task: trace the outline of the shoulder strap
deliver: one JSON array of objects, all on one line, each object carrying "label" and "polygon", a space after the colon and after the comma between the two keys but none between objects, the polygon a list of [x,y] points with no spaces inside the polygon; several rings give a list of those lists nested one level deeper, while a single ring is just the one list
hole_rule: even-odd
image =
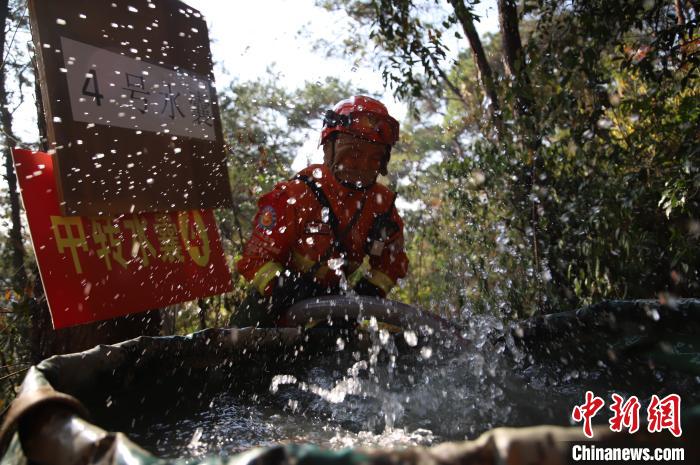
[{"label": "shoulder strap", "polygon": [[371,226],[368,233],[367,243],[365,245],[365,251],[369,256],[376,255],[381,253],[387,240],[400,230],[398,224],[391,218],[394,211],[397,194],[394,193],[389,206],[385,211],[378,214],[373,218]]},{"label": "shoulder strap", "polygon": [[383,213],[379,215],[379,216],[388,218],[393,212],[393,211],[398,194],[394,193],[392,200],[387,210]]},{"label": "shoulder strap", "polygon": [[307,176],[299,174],[293,179],[301,180],[310,188],[321,206],[328,209],[329,215],[329,221],[335,237],[337,238],[338,235],[339,221],[332,208],[330,202],[324,192],[316,182]]},{"label": "shoulder strap", "polygon": [[333,231],[334,239],[327,250],[322,257],[320,261],[315,264],[313,268],[314,273],[323,262],[327,261],[336,249],[343,253],[347,253],[342,242],[349,232],[354,226],[359,219],[363,210],[367,195],[363,195],[359,206],[351,219],[343,231],[339,231],[339,221],[327,197],[317,182],[305,175],[298,175],[294,178],[303,181],[312,191],[321,206],[328,209],[329,218],[329,222]]}]

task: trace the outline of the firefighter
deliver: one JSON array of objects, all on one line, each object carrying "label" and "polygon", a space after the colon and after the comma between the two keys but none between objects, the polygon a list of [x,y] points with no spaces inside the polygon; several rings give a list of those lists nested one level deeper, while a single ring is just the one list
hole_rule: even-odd
[{"label": "firefighter", "polygon": [[366,96],[354,96],[341,102],[325,113],[320,144],[323,148],[324,163],[308,166],[290,180],[279,183],[258,201],[258,210],[253,220],[252,235],[236,268],[252,284],[249,293],[231,318],[231,326],[274,326],[283,311],[298,301],[312,297],[340,294],[351,288],[358,294],[385,297],[398,280],[406,275],[408,262],[404,249],[403,224],[395,205],[397,195],[377,181],[378,174],[386,175],[392,147],[398,141],[399,125],[380,101]]}]

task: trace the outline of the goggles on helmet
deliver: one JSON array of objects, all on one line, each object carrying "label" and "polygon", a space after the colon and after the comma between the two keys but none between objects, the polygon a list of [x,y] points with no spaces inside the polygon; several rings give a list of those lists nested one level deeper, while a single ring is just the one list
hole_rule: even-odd
[{"label": "goggles on helmet", "polygon": [[340,114],[332,110],[327,110],[323,119],[323,126],[330,128],[338,128],[340,131],[349,133],[371,141],[388,145],[392,145],[396,143],[398,139],[399,129],[399,123],[395,119],[388,115],[384,115],[368,111],[355,111],[348,114]]}]

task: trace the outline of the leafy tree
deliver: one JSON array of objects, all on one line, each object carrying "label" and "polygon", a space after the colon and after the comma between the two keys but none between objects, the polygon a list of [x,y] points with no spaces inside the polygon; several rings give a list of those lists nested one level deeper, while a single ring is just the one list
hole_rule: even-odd
[{"label": "leafy tree", "polygon": [[[25,342],[29,331],[29,317],[27,301],[29,282],[25,264],[28,260],[21,226],[19,193],[11,153],[12,146],[21,145],[13,130],[13,113],[23,101],[23,88],[29,83],[25,75],[28,63],[25,55],[18,52],[18,46],[15,40],[18,30],[27,28],[26,18],[23,14],[26,6],[23,2],[3,0],[0,3],[0,23],[2,27],[2,34],[0,38],[0,55],[2,59],[0,70],[0,124],[2,131],[4,166],[4,179],[7,184],[7,194],[2,196],[2,220],[3,232],[0,236],[0,279],[2,285],[0,292],[0,409],[5,400],[13,396],[17,387],[16,379],[25,371],[25,363],[28,359],[28,349]],[[17,91],[12,91],[10,85],[14,80],[18,85]]]},{"label": "leafy tree", "polygon": [[[24,101],[23,88],[29,83],[25,73],[29,61],[19,53],[15,41],[18,29],[28,27],[26,19],[23,14],[26,6],[23,2],[13,2],[2,0],[0,4],[0,20],[3,30],[0,40],[0,56],[2,56],[2,65],[0,69],[0,123],[2,130],[4,165],[4,178],[7,185],[7,196],[9,229],[7,241],[3,241],[2,248],[3,264],[9,265],[9,269],[3,274],[9,278],[4,284],[15,292],[25,294],[28,283],[28,279],[24,261],[26,257],[20,217],[20,201],[11,153],[11,148],[22,144],[13,132],[13,113]],[[13,78],[19,85],[17,91],[13,92],[8,88]]]},{"label": "leafy tree", "polygon": [[[698,59],[697,6],[691,2],[526,1],[518,12],[513,1],[498,1],[500,33],[483,41],[473,34],[473,3],[390,0],[345,0],[325,3],[326,7],[344,10],[372,39],[383,74],[398,96],[408,99],[415,113],[430,123],[416,125],[397,149],[413,159],[430,158],[432,149],[415,142],[417,138],[438,138],[440,164],[419,170],[408,179],[421,188],[402,191],[414,201],[432,206],[427,224],[425,212],[408,215],[410,232],[430,235],[432,244],[450,247],[451,259],[434,246],[427,261],[425,243],[417,237],[409,239],[414,267],[417,257],[435,267],[422,283],[410,283],[412,295],[431,295],[435,302],[445,298],[453,307],[519,315],[574,306],[605,298],[653,297],[668,292],[677,295],[697,295],[699,283],[697,242],[698,230]],[[463,48],[448,59],[447,38],[457,35]]]}]

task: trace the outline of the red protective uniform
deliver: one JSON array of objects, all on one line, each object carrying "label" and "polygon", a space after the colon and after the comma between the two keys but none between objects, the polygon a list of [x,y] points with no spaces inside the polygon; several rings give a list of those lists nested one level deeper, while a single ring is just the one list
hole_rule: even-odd
[{"label": "red protective uniform", "polygon": [[[261,295],[268,295],[274,278],[285,269],[302,272],[309,270],[325,256],[334,237],[329,217],[309,186],[303,180],[293,179],[277,184],[272,191],[262,196],[258,202],[258,211],[253,221],[253,232],[237,265],[238,271],[255,286]],[[343,234],[364,198],[361,214],[341,242],[347,254],[345,271],[350,282],[355,279],[350,275],[359,269],[365,256],[369,256],[370,271],[364,277],[386,295],[399,278],[406,276],[408,261],[404,250],[403,223],[394,204],[395,194],[383,185],[377,183],[365,190],[352,189],[341,184],[326,166],[320,164],[310,166],[298,173],[316,182],[325,194],[339,223],[337,230]],[[322,285],[336,288],[339,284],[342,273],[323,262],[316,272],[316,279]],[[383,234],[378,236],[376,218],[382,216],[388,220],[389,227],[382,230]],[[328,261],[332,264],[340,263],[340,253],[336,250]]]}]

